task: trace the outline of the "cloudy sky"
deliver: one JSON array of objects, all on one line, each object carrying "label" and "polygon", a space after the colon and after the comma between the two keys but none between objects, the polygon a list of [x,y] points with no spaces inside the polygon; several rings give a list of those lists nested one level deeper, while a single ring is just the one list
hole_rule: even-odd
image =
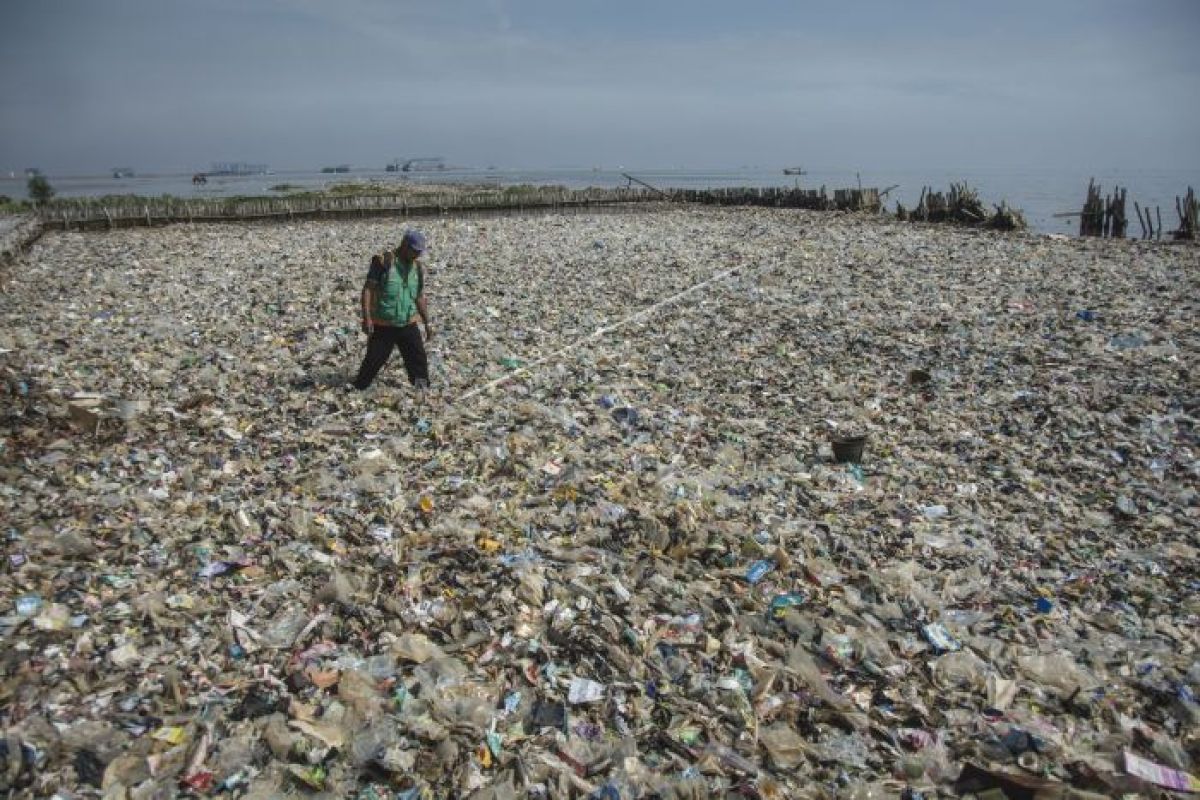
[{"label": "cloudy sky", "polygon": [[0,170],[38,166],[53,174],[91,173],[126,164],[143,171],[204,169],[213,161],[263,162],[283,171],[340,163],[379,167],[396,157],[439,156],[463,166],[538,167],[718,168],[789,165],[886,169],[1027,167],[1196,169],[1200,159],[1200,0],[843,0],[837,3],[811,0],[293,0],[0,0]]}]

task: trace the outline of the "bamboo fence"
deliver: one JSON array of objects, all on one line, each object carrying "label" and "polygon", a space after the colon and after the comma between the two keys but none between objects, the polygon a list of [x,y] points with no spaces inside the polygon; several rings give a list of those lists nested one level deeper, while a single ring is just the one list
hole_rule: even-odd
[{"label": "bamboo fence", "polygon": [[356,195],[343,197],[241,198],[206,199],[144,198],[140,197],[60,200],[37,210],[42,224],[49,229],[95,229],[188,223],[394,216],[419,216],[492,211],[557,210],[662,201],[661,195],[646,190],[602,189],[567,190],[556,187],[515,192],[477,191],[436,193],[416,195]]},{"label": "bamboo fence", "polygon": [[[706,205],[753,206],[880,213],[885,192],[872,188],[834,189],[831,197],[825,186],[815,189],[780,187],[659,190],[646,184],[639,188],[630,187],[616,189],[545,187],[473,188],[414,194],[307,195],[286,197],[221,198],[147,198],[134,196],[60,199],[38,208],[32,217],[38,229],[97,229],[189,223],[394,216],[483,215],[508,213],[615,210],[635,204],[660,204],[665,201]],[[974,190],[963,184],[952,184],[947,194],[924,188],[916,208],[909,211],[897,205],[897,218],[904,220],[980,224],[1008,230],[1026,227],[1020,212],[1001,204],[994,215],[988,215]],[[1102,196],[1100,186],[1090,180],[1084,210],[1054,215],[1058,217],[1080,216],[1079,235],[1121,238],[1127,234],[1126,190],[1118,186],[1112,195]],[[1175,199],[1180,228],[1172,232],[1175,239],[1195,240],[1198,234],[1197,199],[1189,186],[1186,197]],[[1161,238],[1163,231],[1160,209],[1143,209],[1134,201],[1134,210],[1144,238]]]},{"label": "bamboo fence", "polygon": [[780,188],[740,188],[679,190],[672,193],[672,200],[710,205],[759,206],[816,210],[833,210],[879,212],[882,208],[881,194],[878,189],[836,189],[831,199],[823,185],[818,189]]},{"label": "bamboo fence", "polygon": [[47,229],[96,229],[188,223],[386,216],[420,216],[469,213],[551,211],[670,201],[715,205],[747,205],[811,209],[879,212],[883,207],[878,189],[837,189],[831,199],[825,189],[749,188],[661,191],[654,189],[590,189],[574,190],[552,187],[510,192],[490,190],[407,195],[357,195],[342,197],[243,198],[199,199],[120,197],[96,199],[82,198],[57,201],[38,210],[41,222]]}]

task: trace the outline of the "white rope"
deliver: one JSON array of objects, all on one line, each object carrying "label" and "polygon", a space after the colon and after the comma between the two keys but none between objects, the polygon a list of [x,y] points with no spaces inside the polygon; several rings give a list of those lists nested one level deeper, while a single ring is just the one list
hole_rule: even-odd
[{"label": "white rope", "polygon": [[[619,320],[609,325],[603,326],[588,334],[560,348],[502,376],[475,387],[459,397],[460,402],[490,391],[505,383],[527,374],[550,361],[585,344],[611,332],[648,317],[660,310],[715,282],[742,274],[740,266],[718,274]],[[756,274],[761,275],[772,267],[767,267]]]}]

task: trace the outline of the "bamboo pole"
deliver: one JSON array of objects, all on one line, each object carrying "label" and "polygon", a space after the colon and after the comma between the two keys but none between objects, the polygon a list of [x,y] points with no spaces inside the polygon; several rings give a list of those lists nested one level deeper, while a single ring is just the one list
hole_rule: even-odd
[{"label": "bamboo pole", "polygon": [[1197,201],[1193,188],[1189,186],[1186,195],[1181,204],[1182,208],[1180,228],[1178,238],[1196,241],[1200,224],[1200,205]]},{"label": "bamboo pole", "polygon": [[1114,238],[1125,238],[1128,224],[1126,212],[1127,189],[1119,187],[1117,187],[1114,197],[1114,225],[1112,233]]}]

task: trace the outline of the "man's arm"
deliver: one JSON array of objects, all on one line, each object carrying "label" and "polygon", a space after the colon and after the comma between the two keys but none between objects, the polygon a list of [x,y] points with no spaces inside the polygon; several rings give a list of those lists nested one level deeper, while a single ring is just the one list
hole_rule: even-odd
[{"label": "man's arm", "polygon": [[427,339],[432,338],[432,330],[425,295],[423,292],[418,297],[416,301],[417,310],[424,324],[425,334]]},{"label": "man's arm", "polygon": [[417,310],[424,324],[425,333],[426,339],[430,339],[432,335],[431,323],[427,305],[424,284],[425,277],[423,267],[418,264],[418,269],[422,270],[420,275],[421,283],[421,289],[420,293],[416,299],[416,304]]}]

